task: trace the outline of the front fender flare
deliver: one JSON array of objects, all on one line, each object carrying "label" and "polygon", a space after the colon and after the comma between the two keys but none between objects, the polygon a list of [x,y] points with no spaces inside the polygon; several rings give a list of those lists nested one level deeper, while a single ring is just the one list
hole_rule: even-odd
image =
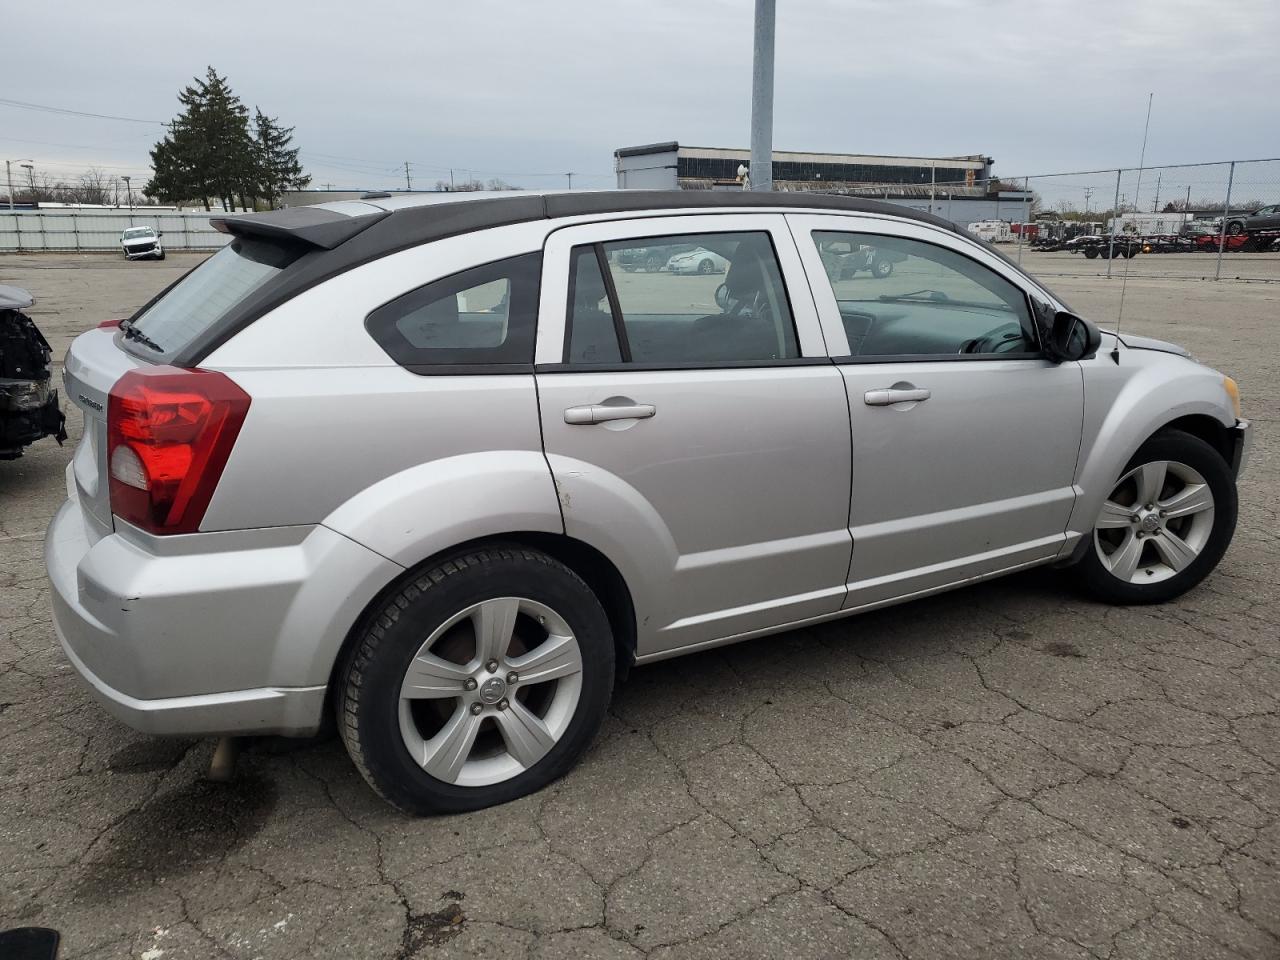
[{"label": "front fender flare", "polygon": [[[1182,370],[1172,370],[1166,354],[1126,379],[1112,398],[1098,400],[1107,407],[1098,419],[1086,411],[1086,425],[1076,477],[1077,499],[1068,524],[1068,534],[1088,535],[1104,501],[1127,464],[1145,441],[1168,424],[1188,416],[1208,416],[1228,428],[1236,421],[1220,374],[1178,357],[1176,363]],[[1086,404],[1091,406],[1090,388],[1107,394],[1107,384],[1093,384],[1086,376]],[[1133,363],[1134,351],[1124,351],[1123,357]],[[1090,429],[1090,420],[1098,424]]]}]

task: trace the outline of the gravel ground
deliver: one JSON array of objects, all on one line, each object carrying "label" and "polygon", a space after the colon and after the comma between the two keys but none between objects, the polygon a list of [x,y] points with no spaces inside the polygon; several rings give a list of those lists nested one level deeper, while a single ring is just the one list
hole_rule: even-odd
[{"label": "gravel ground", "polygon": [[[563,781],[531,798],[473,815],[415,821],[386,808],[363,784],[337,741],[262,740],[250,745],[233,784],[204,781],[212,743],[145,738],[108,718],[63,660],[52,631],[41,555],[43,530],[63,496],[63,472],[81,425],[73,411],[67,447],[43,441],[0,469],[0,925],[45,925],[63,932],[63,957],[559,957],[1160,958],[1280,958],[1280,363],[1280,284],[1139,278],[1127,283],[1125,329],[1175,340],[1238,379],[1257,432],[1235,542],[1218,571],[1200,588],[1162,609],[1106,608],[1079,598],[1053,571],[1039,571],[848,620],[635,670],[618,692],[605,728],[583,763]],[[199,258],[128,264],[109,256],[0,257],[0,282],[28,286],[40,300],[34,313],[60,358],[72,336],[103,319],[125,315]],[[1110,324],[1121,284],[1097,279],[1078,257],[1026,255],[1079,311]],[[1168,271],[1197,277],[1209,258],[1164,256]]]}]

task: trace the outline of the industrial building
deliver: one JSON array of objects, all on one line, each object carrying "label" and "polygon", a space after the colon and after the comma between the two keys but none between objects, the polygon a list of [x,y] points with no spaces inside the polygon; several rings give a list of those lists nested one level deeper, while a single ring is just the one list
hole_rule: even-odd
[{"label": "industrial building", "polygon": [[[1006,190],[992,175],[993,158],[982,154],[944,157],[919,157],[775,151],[773,155],[773,188],[779,191],[832,193],[876,198],[933,213],[962,224],[991,219],[1019,222],[1030,219],[1030,195],[1019,190]],[[688,146],[671,141],[614,150],[618,188],[710,190],[742,189],[739,168],[750,166],[750,150]]]}]

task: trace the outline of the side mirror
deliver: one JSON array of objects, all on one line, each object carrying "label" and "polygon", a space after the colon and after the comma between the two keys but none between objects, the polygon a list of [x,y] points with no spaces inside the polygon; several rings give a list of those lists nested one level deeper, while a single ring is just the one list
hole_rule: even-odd
[{"label": "side mirror", "polygon": [[156,235],[161,237],[164,236],[164,232],[162,231],[158,231]]},{"label": "side mirror", "polygon": [[721,283],[717,288],[714,295],[715,302],[722,311],[727,311],[730,304],[730,300],[728,292],[727,283]]},{"label": "side mirror", "polygon": [[1101,343],[1101,334],[1097,327],[1085,319],[1064,311],[1059,311],[1054,314],[1046,329],[1042,329],[1042,337],[1045,355],[1052,361],[1058,363],[1080,360],[1095,355]]}]

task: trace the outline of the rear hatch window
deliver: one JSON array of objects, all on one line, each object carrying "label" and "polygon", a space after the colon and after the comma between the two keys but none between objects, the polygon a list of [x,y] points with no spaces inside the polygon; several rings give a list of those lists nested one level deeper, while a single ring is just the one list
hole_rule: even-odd
[{"label": "rear hatch window", "polygon": [[164,360],[179,352],[203,335],[247,298],[272,280],[302,255],[302,249],[237,238],[186,275],[137,315],[129,324],[142,336],[126,340],[128,350],[149,360]]}]

